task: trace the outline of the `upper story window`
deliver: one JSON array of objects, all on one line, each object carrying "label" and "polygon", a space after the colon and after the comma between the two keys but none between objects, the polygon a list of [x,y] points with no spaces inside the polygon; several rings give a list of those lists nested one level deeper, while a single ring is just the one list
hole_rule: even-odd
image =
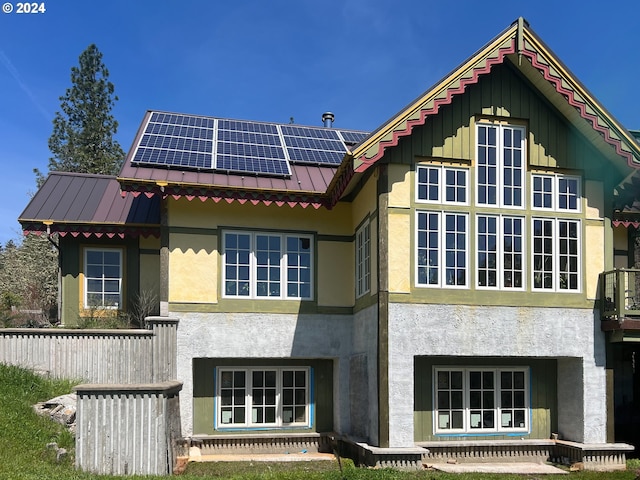
[{"label": "upper story window", "polygon": [[525,150],[525,128],[517,126],[498,124],[477,123],[477,180],[476,201],[479,206],[491,206],[520,208],[524,207]]},{"label": "upper story window", "polygon": [[477,242],[477,284],[478,288],[513,289],[522,290],[524,286],[524,219],[520,217],[515,217],[491,215],[477,215],[476,220]]},{"label": "upper story window", "polygon": [[84,308],[99,308],[116,309],[122,306],[122,250],[110,248],[85,248],[84,253]]},{"label": "upper story window", "polygon": [[417,166],[417,197],[418,201],[451,204],[468,204],[467,195],[467,169],[461,168],[438,166]]},{"label": "upper story window", "polygon": [[580,207],[581,191],[580,187],[581,183],[580,178],[576,176],[535,174],[532,177],[532,208],[557,211],[567,211],[580,212]]},{"label": "upper story window", "polygon": [[223,428],[266,428],[289,427],[309,427],[311,423],[310,407],[311,403],[310,392],[310,368],[227,368],[218,370],[216,395],[217,405],[217,426]]},{"label": "upper story window", "polygon": [[468,264],[468,214],[461,213],[419,211],[417,215],[417,270],[416,283],[421,286],[448,287],[468,287],[468,282],[467,268]]},{"label": "upper story window", "polygon": [[370,224],[367,220],[356,232],[356,297],[360,297],[371,291],[371,245]]},{"label": "upper story window", "polygon": [[533,252],[532,258],[533,264],[533,289],[549,291],[572,291],[576,292],[580,290],[580,253],[581,223],[577,220],[572,220],[545,218],[534,218],[532,222]]},{"label": "upper story window", "polygon": [[268,233],[256,232],[230,232],[223,233],[224,296],[242,298],[299,299],[311,299],[313,290],[312,280],[313,276],[313,246],[312,237],[308,235]]}]

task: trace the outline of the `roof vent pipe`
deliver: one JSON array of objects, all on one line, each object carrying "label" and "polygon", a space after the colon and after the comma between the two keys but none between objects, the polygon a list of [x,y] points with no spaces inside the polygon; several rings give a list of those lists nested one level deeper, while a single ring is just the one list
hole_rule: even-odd
[{"label": "roof vent pipe", "polygon": [[330,112],[324,112],[322,116],[323,125],[327,128],[331,128],[334,120],[335,118],[334,114]]}]

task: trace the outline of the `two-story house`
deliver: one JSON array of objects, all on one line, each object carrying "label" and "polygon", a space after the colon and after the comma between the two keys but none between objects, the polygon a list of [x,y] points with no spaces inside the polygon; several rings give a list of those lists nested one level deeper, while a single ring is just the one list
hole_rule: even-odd
[{"label": "two-story house", "polygon": [[178,365],[183,435],[200,439],[333,432],[363,449],[435,449],[440,444],[546,440],[554,436],[587,444],[613,442],[614,376],[607,362],[607,337],[601,326],[601,273],[620,267],[630,248],[626,228],[614,219],[616,188],[640,166],[640,147],[631,134],[610,115],[521,18],[374,132],[237,120],[150,111],[145,116],[118,178],[52,172],[20,218],[24,230],[60,234],[63,322],[69,324],[97,309],[128,309],[143,292],[158,297],[158,314],[178,318]]}]

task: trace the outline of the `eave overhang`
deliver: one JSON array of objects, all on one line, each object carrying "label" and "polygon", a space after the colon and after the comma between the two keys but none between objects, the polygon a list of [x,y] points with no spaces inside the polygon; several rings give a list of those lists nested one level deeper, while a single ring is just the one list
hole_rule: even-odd
[{"label": "eave overhang", "polygon": [[137,225],[131,224],[85,223],[63,222],[60,223],[49,220],[27,219],[19,219],[24,235],[33,234],[39,235],[46,234],[57,234],[61,237],[70,236],[75,238],[79,237],[88,238],[119,238],[160,237],[160,225]]},{"label": "eave overhang", "polygon": [[118,180],[124,193],[135,196],[144,195],[150,198],[156,195],[163,199],[170,197],[176,200],[182,198],[192,201],[197,199],[203,202],[210,200],[216,203],[223,201],[230,203],[236,201],[241,204],[248,202],[255,205],[259,204],[283,206],[287,205],[291,207],[298,205],[304,208],[310,207],[317,209],[324,206],[330,208],[330,204],[327,195],[319,195],[315,192],[298,191],[294,192],[245,188],[233,188],[211,185],[180,183],[119,177]]},{"label": "eave overhang", "polygon": [[630,133],[611,116],[538,37],[529,27],[525,20],[520,18],[455,70],[376,130],[359,145],[354,148],[352,153],[354,170],[362,173],[382,158],[386,149],[396,146],[402,137],[410,135],[414,127],[424,124],[430,116],[436,115],[442,106],[450,104],[455,97],[464,93],[467,87],[478,82],[480,77],[489,73],[494,65],[508,61],[516,68],[521,71],[558,110],[603,153],[618,165],[623,158],[625,165],[617,167],[622,171],[629,168],[640,168],[640,149]]}]

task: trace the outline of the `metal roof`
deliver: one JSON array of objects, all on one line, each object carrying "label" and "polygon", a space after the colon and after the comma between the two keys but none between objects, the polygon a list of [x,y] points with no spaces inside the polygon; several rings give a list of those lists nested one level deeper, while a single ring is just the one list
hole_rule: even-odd
[{"label": "metal roof", "polygon": [[25,231],[44,231],[57,232],[63,235],[67,233],[102,236],[155,235],[159,232],[160,216],[160,198],[155,197],[124,195],[115,176],[61,172],[51,172],[18,219]]},{"label": "metal roof", "polygon": [[[225,171],[208,168],[189,168],[177,165],[156,165],[134,161],[136,148],[142,140],[151,115],[158,112],[147,111],[133,142],[134,147],[130,151],[118,176],[122,189],[127,191],[179,196],[191,196],[203,198],[247,198],[252,200],[294,202],[304,205],[312,205],[316,207],[328,203],[328,188],[337,172],[338,165],[303,163],[290,162],[290,175],[275,176],[257,173]],[[321,127],[311,127],[286,124],[267,124],[283,128],[297,127],[317,130]],[[344,131],[323,126],[329,131],[342,132]],[[212,117],[203,117],[219,121],[228,119],[219,119]],[[353,130],[343,130],[347,132],[366,133]],[[309,147],[310,151],[316,151]]]}]

